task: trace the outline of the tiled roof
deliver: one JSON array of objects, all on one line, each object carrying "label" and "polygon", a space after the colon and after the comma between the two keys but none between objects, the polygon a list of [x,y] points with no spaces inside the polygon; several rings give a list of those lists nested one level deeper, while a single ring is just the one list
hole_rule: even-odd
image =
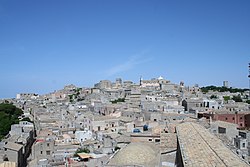
[{"label": "tiled roof", "polygon": [[16,163],[14,162],[4,162],[0,164],[0,167],[16,167]]},{"label": "tiled roof", "polygon": [[124,148],[119,151],[111,160],[109,164],[109,165],[120,166],[133,166],[135,165],[142,166],[146,167],[159,166],[159,148],[154,145],[155,144],[149,143],[130,143]]},{"label": "tiled roof", "polygon": [[210,167],[219,166],[234,167],[239,166],[244,167],[249,165],[244,162],[235,154],[224,145],[218,138],[213,135],[202,126],[195,123],[184,123],[177,126],[177,134],[182,156],[184,166],[187,167]]}]

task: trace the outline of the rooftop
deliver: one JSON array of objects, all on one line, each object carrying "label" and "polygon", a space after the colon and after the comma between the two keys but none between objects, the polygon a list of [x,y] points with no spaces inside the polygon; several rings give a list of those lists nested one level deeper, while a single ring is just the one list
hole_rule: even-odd
[{"label": "rooftop", "polygon": [[245,163],[235,154],[223,144],[221,140],[220,140],[203,127],[195,123],[189,123],[183,123],[177,126],[177,134],[180,147],[184,166],[187,167],[193,166],[191,167],[209,166],[210,167],[219,166],[225,166],[229,167],[238,166],[244,167],[249,165]]},{"label": "rooftop", "polygon": [[105,116],[95,115],[94,120],[95,121],[100,121],[113,120],[118,120],[119,118],[112,116]]},{"label": "rooftop", "polygon": [[122,166],[131,165],[141,165],[147,167],[158,166],[159,164],[159,148],[157,148],[154,144],[150,143],[130,143],[124,148],[119,151],[111,160],[109,164],[110,165]]},{"label": "rooftop", "polygon": [[235,128],[235,129],[239,126],[236,124],[223,121],[214,121],[210,124],[215,124],[219,126],[221,126],[225,128]]},{"label": "rooftop", "polygon": [[10,142],[8,142],[4,147],[7,149],[18,151],[24,146],[21,145],[16,143]]},{"label": "rooftop", "polygon": [[14,162],[4,162],[0,164],[0,167],[16,167],[16,163]]}]

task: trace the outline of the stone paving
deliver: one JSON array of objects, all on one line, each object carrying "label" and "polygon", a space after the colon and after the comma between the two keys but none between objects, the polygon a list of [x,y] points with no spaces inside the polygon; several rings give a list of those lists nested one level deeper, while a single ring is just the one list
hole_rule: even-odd
[{"label": "stone paving", "polygon": [[182,156],[184,166],[187,167],[242,167],[249,166],[223,144],[217,137],[213,135],[202,126],[195,123],[189,123],[183,123],[177,126],[177,134]]}]

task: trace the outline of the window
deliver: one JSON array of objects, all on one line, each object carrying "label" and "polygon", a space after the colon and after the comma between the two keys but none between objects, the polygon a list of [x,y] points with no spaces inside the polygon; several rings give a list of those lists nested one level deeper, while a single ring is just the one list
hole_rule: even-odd
[{"label": "window", "polygon": [[235,120],[234,116],[232,119],[233,120]]},{"label": "window", "polygon": [[242,143],[242,147],[245,148],[245,143]]},{"label": "window", "polygon": [[51,144],[47,143],[47,147],[51,146],[49,145]]},{"label": "window", "polygon": [[40,151],[40,154],[43,154],[43,151]]},{"label": "window", "polygon": [[242,117],[239,118],[242,120]]},{"label": "window", "polygon": [[227,120],[227,117],[224,119]]},{"label": "window", "polygon": [[222,134],[220,133],[226,133],[226,128],[220,127],[218,127],[218,133]]},{"label": "window", "polygon": [[160,139],[155,139],[155,142],[160,142]]},{"label": "window", "polygon": [[155,123],[157,120],[158,119],[154,119]]},{"label": "window", "polygon": [[148,138],[148,141],[152,141],[151,137],[149,140]]},{"label": "window", "polygon": [[50,151],[46,151],[46,155],[50,155]]}]

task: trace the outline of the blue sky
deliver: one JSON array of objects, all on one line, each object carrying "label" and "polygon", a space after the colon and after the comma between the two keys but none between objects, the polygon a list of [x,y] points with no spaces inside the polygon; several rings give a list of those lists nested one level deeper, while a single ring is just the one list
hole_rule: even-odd
[{"label": "blue sky", "polygon": [[184,81],[186,85],[193,85],[197,83],[201,86],[212,85],[222,85],[223,80],[228,80],[230,86],[248,88],[248,64],[250,60],[250,0],[244,0],[239,1],[233,0],[187,0],[149,0],[93,0],[89,1],[83,0],[66,1],[62,0],[22,0],[0,0],[0,57],[1,61],[0,68],[1,73],[0,88],[0,98],[15,97],[16,93],[27,92],[32,92],[41,94],[60,89],[65,85],[72,83],[80,87],[91,86],[103,79],[115,80],[117,77],[138,82],[141,75],[145,80],[160,76],[177,83]]}]

